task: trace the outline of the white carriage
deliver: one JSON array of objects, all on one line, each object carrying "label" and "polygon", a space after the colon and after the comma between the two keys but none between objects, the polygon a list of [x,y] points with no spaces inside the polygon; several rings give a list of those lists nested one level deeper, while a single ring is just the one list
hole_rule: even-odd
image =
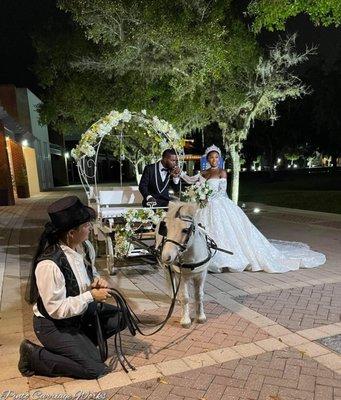
[{"label": "white carriage", "polygon": [[[121,113],[113,111],[90,127],[83,135],[79,143],[72,153],[76,161],[80,178],[88,199],[89,205],[97,211],[97,219],[94,225],[94,235],[96,240],[105,241],[108,273],[115,274],[115,264],[117,257],[117,236],[119,231],[124,232],[126,225],[130,230],[130,235],[124,254],[124,258],[140,257],[149,258],[152,262],[155,236],[155,218],[161,214],[162,208],[142,208],[142,197],[137,186],[122,186],[122,168],[120,168],[121,182],[120,187],[102,188],[97,182],[97,163],[98,155],[103,138],[107,135],[113,135],[118,136],[122,144],[124,140],[124,125],[137,124],[141,128],[158,136],[160,140],[155,142],[160,146],[159,153],[166,147],[173,148],[180,157],[183,153],[183,141],[181,137],[170,124],[156,117],[148,118],[145,112],[135,113],[125,110]],[[133,216],[135,212],[144,218],[131,219],[127,226],[127,215]],[[119,157],[121,165],[123,157]]]}]

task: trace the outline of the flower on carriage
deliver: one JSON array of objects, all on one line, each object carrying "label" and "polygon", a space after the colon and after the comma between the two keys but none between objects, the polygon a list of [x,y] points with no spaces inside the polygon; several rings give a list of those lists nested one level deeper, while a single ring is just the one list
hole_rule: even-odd
[{"label": "flower on carriage", "polygon": [[202,182],[198,181],[195,185],[190,186],[186,188],[182,195],[183,200],[187,202],[196,202],[201,207],[199,208],[204,208],[207,204],[207,203],[213,192],[213,191],[207,183],[206,181]]},{"label": "flower on carriage", "polygon": [[140,209],[141,210],[131,209],[124,214],[125,224],[117,227],[115,230],[115,256],[119,258],[127,255],[133,248],[130,239],[135,233],[139,229],[144,225],[145,226],[149,224],[149,228],[151,228],[150,224],[157,225],[160,221],[165,215],[165,212],[162,210]]},{"label": "flower on carriage", "polygon": [[78,147],[78,152],[85,155],[89,157],[91,157],[95,154],[95,150],[93,146],[89,143],[85,142],[83,143],[81,143]]},{"label": "flower on carriage", "polygon": [[118,230],[116,231],[115,232],[115,255],[117,258],[121,258],[125,257],[128,253],[134,249],[134,248],[133,244],[129,241],[129,237],[125,235],[127,234],[125,230]]},{"label": "flower on carriage", "polygon": [[129,110],[125,109],[122,113],[121,116],[121,120],[124,122],[129,122],[131,120],[132,116],[131,112]]},{"label": "flower on carriage", "polygon": [[97,137],[97,133],[94,130],[90,129],[86,131],[82,138],[82,142],[84,142],[91,143],[91,144],[95,142]]},{"label": "flower on carriage", "polygon": [[75,160],[76,158],[76,160],[80,158],[82,154],[81,153],[78,146],[77,146],[71,150],[71,155]]}]

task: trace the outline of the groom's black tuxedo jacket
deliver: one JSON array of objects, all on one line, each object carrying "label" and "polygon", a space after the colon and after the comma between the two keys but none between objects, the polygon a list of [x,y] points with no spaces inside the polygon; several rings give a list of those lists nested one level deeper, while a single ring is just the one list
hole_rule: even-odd
[{"label": "groom's black tuxedo jacket", "polygon": [[[162,207],[167,207],[170,200],[169,191],[169,187],[173,187],[176,192],[179,188],[179,184],[174,184],[173,179],[168,177],[163,182],[160,175],[159,167],[159,163],[147,165],[144,170],[141,178],[139,186],[139,190],[143,197],[143,206],[146,207],[147,205],[147,196],[153,196],[156,200],[157,206]],[[162,193],[159,193],[156,183],[156,178],[157,180],[159,189]],[[156,171],[156,177],[154,176]]]}]

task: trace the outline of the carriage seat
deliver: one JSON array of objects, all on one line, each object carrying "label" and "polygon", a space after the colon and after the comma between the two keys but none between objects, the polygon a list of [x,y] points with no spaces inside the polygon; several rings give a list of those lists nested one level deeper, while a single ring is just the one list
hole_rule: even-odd
[{"label": "carriage seat", "polygon": [[99,202],[101,206],[109,206],[128,205],[132,205],[132,204],[136,205],[141,206],[143,198],[139,191],[138,186],[128,186],[124,187],[114,188],[111,190],[99,190]]},{"label": "carriage seat", "polygon": [[99,190],[99,211],[103,218],[110,218],[122,215],[127,209],[132,208],[138,208],[142,207],[142,202],[143,198],[138,189],[138,186],[127,186],[125,187],[115,188],[111,190]]}]

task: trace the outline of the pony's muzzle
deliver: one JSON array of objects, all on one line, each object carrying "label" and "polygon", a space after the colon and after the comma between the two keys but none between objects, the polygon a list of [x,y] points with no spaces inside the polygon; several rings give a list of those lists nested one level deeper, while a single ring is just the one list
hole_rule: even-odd
[{"label": "pony's muzzle", "polygon": [[161,259],[164,264],[172,264],[175,260],[177,256],[178,252],[177,251],[177,247],[171,243],[165,243],[163,247],[161,255]]}]

